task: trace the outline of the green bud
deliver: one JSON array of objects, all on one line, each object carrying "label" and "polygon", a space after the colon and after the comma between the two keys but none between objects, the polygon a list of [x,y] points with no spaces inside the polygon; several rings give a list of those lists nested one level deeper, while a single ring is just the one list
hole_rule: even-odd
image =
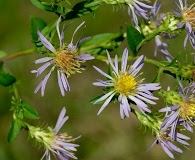
[{"label": "green bud", "polygon": [[149,20],[148,24],[142,23],[140,27],[142,34],[146,37],[151,34],[153,33],[156,28],[156,24],[154,22],[150,22]]},{"label": "green bud", "polygon": [[180,96],[176,91],[171,91],[173,90],[168,91],[160,90],[159,93],[159,95],[163,98],[165,102],[172,105],[176,105],[182,102],[182,98]]},{"label": "green bud", "polygon": [[159,115],[156,115],[148,113],[145,114],[135,111],[135,113],[137,117],[141,124],[153,132],[156,133],[158,132],[162,123],[163,119],[161,119]]},{"label": "green bud", "polygon": [[191,80],[195,81],[195,66],[191,64],[185,66],[181,66],[181,67],[178,72],[177,75],[180,76],[185,79],[193,79]]},{"label": "green bud", "polygon": [[30,137],[34,139],[38,142],[44,144],[44,146],[51,146],[52,140],[54,139],[54,135],[50,128],[48,128],[49,131],[48,132],[39,127],[36,127],[28,125],[29,133]]}]

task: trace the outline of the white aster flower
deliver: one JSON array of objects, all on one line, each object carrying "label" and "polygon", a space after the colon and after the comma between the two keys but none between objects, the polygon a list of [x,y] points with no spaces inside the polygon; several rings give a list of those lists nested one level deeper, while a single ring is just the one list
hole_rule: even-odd
[{"label": "white aster flower", "polygon": [[59,25],[61,20],[61,18],[59,18],[56,24],[56,28],[57,32],[60,42],[60,47],[56,50],[53,45],[45,38],[39,30],[37,31],[39,38],[42,43],[48,50],[52,52],[51,56],[47,56],[43,58],[41,58],[35,61],[35,64],[43,64],[41,67],[36,70],[31,71],[32,73],[36,73],[37,77],[50,66],[52,66],[50,70],[44,78],[39,84],[36,88],[34,92],[37,93],[41,88],[41,95],[43,96],[47,82],[51,74],[55,69],[57,70],[58,84],[62,95],[64,96],[66,91],[70,91],[70,87],[67,79],[71,74],[80,73],[83,69],[84,71],[84,65],[80,64],[88,60],[94,59],[94,57],[90,55],[86,54],[80,54],[77,47],[79,46],[81,42],[83,42],[86,38],[83,39],[78,41],[74,46],[73,42],[74,36],[78,30],[84,23],[83,21],[75,30],[72,37],[70,44],[67,45],[64,41],[64,33],[67,26],[64,26],[61,33],[60,33],[59,29]]},{"label": "white aster flower", "polygon": [[94,82],[93,85],[98,86],[102,86],[107,88],[108,92],[105,94],[100,98],[93,103],[95,104],[99,102],[104,101],[105,101],[99,111],[98,116],[106,106],[110,103],[113,98],[118,98],[118,102],[120,103],[120,115],[123,120],[125,116],[129,118],[129,112],[131,112],[130,102],[132,101],[137,105],[141,112],[151,112],[148,108],[147,104],[146,103],[152,104],[156,104],[153,100],[157,100],[158,98],[153,96],[153,94],[149,91],[152,91],[157,90],[161,88],[159,84],[157,83],[152,83],[144,84],[142,83],[143,79],[141,80],[137,80],[139,75],[138,72],[140,71],[144,64],[144,57],[143,55],[138,58],[131,67],[127,66],[128,55],[128,51],[126,48],[123,53],[122,58],[121,69],[119,69],[118,64],[118,59],[117,55],[115,56],[114,63],[112,61],[110,56],[108,52],[107,53],[109,63],[112,69],[112,75],[109,75],[104,72],[100,69],[94,66],[95,69],[109,80],[104,81],[99,79],[97,81],[99,82]]}]

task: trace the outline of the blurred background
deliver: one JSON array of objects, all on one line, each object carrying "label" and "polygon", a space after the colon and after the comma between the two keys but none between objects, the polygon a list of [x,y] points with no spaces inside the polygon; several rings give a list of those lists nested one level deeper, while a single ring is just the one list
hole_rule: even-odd
[{"label": "blurred background", "polygon": [[[106,65],[102,62],[95,60],[86,63],[87,67],[85,71],[81,74],[73,75],[69,80],[71,91],[67,93],[65,97],[61,96],[56,80],[56,76],[54,73],[50,78],[46,87],[45,96],[41,98],[40,93],[34,94],[34,90],[43,77],[36,78],[30,71],[39,67],[32,63],[37,59],[44,56],[34,53],[29,55],[10,60],[5,63],[6,68],[17,78],[18,84],[18,88],[21,98],[36,108],[41,118],[37,121],[28,121],[35,125],[47,124],[54,127],[62,107],[65,106],[67,110],[67,115],[69,115],[69,119],[60,131],[65,132],[74,137],[81,135],[83,136],[75,142],[81,145],[76,153],[79,160],[137,160],[141,159],[156,160],[168,160],[169,158],[160,147],[156,145],[148,152],[145,152],[155,139],[150,132],[146,132],[144,128],[141,128],[139,123],[133,114],[125,120],[121,120],[119,114],[119,105],[111,103],[99,116],[96,115],[101,105],[92,105],[89,101],[94,97],[102,93],[102,89],[91,84],[98,78],[103,78],[100,74],[95,71],[92,66],[95,65],[106,70]],[[30,1],[26,0],[15,1],[11,0],[0,1],[0,50],[4,51],[9,54],[29,49],[35,47],[31,41],[30,21],[31,17],[42,17],[47,23],[58,19],[56,15],[48,12],[42,11],[33,6]],[[30,139],[26,131],[22,130],[16,140],[12,143],[7,143],[7,135],[9,131],[12,117],[12,113],[10,110],[10,104],[11,96],[9,87],[4,87],[0,86],[0,160],[36,160],[41,158],[44,152],[43,148]],[[127,15],[127,8],[121,6],[114,8],[106,4],[97,10],[95,17],[91,14],[79,19],[75,19],[73,24],[68,28],[65,36],[68,43],[75,28],[83,21],[86,21],[86,27],[83,37],[108,32],[119,32],[121,25],[125,31],[126,24],[130,24],[130,19]],[[178,51],[189,53],[194,52],[189,45],[185,51],[183,48],[183,41],[185,32],[176,39],[170,42],[169,50],[173,55],[178,53]],[[187,134],[191,137],[191,144],[190,149],[184,149],[184,153],[180,156],[176,155],[176,160],[194,160],[195,141],[191,134]],[[147,64],[143,69],[143,75],[146,79],[145,82],[150,82],[155,77],[156,68]],[[139,54],[143,54],[149,57],[153,57],[154,49],[154,41],[151,41],[141,49]],[[168,11],[175,8],[174,1],[162,1],[163,4],[162,11]],[[167,76],[163,76],[162,87],[170,86],[174,84],[174,78]],[[127,45],[126,40],[120,47],[121,53]],[[158,102],[157,108],[163,107],[161,102]],[[72,6],[79,1],[71,0]],[[192,0],[188,3],[190,4],[194,1]],[[157,59],[161,59],[160,55]]]}]

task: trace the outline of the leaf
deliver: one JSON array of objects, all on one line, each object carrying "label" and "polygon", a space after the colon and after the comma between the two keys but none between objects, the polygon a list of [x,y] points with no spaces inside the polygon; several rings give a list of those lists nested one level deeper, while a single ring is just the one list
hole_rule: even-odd
[{"label": "leaf", "polygon": [[11,127],[8,134],[8,142],[13,142],[17,137],[22,127],[21,126],[19,121],[12,119],[12,122]]},{"label": "leaf", "polygon": [[3,63],[0,63],[0,84],[4,86],[10,86],[12,84],[16,81],[15,77],[14,77],[11,75],[7,73],[3,70]]},{"label": "leaf", "polygon": [[0,51],[0,58],[4,57],[5,55],[6,57],[6,53],[4,51]]},{"label": "leaf", "polygon": [[127,40],[130,48],[134,55],[134,56],[138,55],[135,53],[137,53],[136,49],[138,45],[142,40],[143,37],[142,36],[139,31],[135,28],[131,26],[127,26]]},{"label": "leaf", "polygon": [[38,8],[42,10],[43,10],[56,13],[56,14],[61,15],[66,14],[71,11],[71,9],[58,5],[54,3],[44,2],[41,0],[31,0],[32,4]]},{"label": "leaf", "polygon": [[[101,95],[99,95],[95,97],[90,100],[90,103],[93,103],[103,96],[105,95],[103,94]],[[101,101],[95,104],[104,104],[102,103],[106,100],[102,101]]]},{"label": "leaf", "polygon": [[23,101],[23,111],[24,117],[25,117],[29,119],[39,119],[39,116],[35,109],[26,102]]},{"label": "leaf", "polygon": [[38,40],[38,38],[37,29],[41,30],[47,26],[45,25],[47,25],[45,21],[44,22],[41,18],[33,17],[31,19],[31,34],[32,40],[33,42],[37,42]]},{"label": "leaf", "polygon": [[[85,41],[79,46],[80,50],[80,52],[85,52],[96,54],[101,54],[102,51],[105,51],[105,49],[110,49],[112,50],[116,48],[120,45],[124,38],[123,39],[123,34],[120,32],[116,33],[105,33],[93,36],[91,39]],[[92,52],[93,50],[97,52],[94,53]]]},{"label": "leaf", "polygon": [[99,1],[89,0],[91,1],[85,1],[77,3],[72,9],[72,11],[70,11],[70,12],[66,14],[65,19],[66,20],[74,19],[75,18],[79,18],[95,11],[100,6],[101,2]]}]

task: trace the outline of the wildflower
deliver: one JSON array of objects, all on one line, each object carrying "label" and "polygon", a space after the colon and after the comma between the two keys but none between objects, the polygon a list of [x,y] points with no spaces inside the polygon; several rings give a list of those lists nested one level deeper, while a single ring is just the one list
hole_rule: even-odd
[{"label": "wildflower", "polygon": [[[166,48],[167,48],[168,44],[167,44],[160,39],[162,39],[160,35],[156,35],[158,36],[155,36],[155,43],[156,45],[154,53],[155,57],[157,55],[157,51],[158,49],[169,62],[174,58],[172,56]],[[161,13],[160,17],[157,16],[161,6],[161,4],[156,0],[153,6],[153,10],[152,8],[150,14],[150,19],[155,22],[152,22],[156,24],[156,27],[160,27],[159,26],[161,19],[166,15],[162,14]]]},{"label": "wildflower", "polygon": [[74,46],[73,42],[74,36],[75,34],[78,30],[84,23],[84,22],[79,25],[75,30],[72,37],[70,44],[67,45],[64,41],[64,34],[66,27],[64,26],[61,33],[60,34],[59,28],[59,24],[61,20],[61,18],[59,18],[56,24],[56,28],[57,32],[60,42],[60,48],[56,49],[54,47],[42,34],[39,30],[37,31],[39,38],[42,43],[48,50],[52,52],[50,55],[43,58],[41,58],[35,61],[35,64],[39,64],[44,63],[41,67],[36,70],[31,71],[32,73],[36,73],[37,78],[43,71],[50,66],[52,66],[50,70],[44,78],[39,84],[36,88],[34,92],[37,93],[41,88],[41,94],[43,97],[45,90],[46,84],[51,74],[55,69],[57,70],[58,84],[62,95],[64,96],[66,91],[70,91],[70,87],[67,78],[71,75],[77,73],[81,73],[82,70],[84,70],[84,65],[80,64],[88,60],[94,59],[94,57],[90,55],[86,54],[80,54],[77,47],[78,47],[81,42],[86,39],[79,40]]},{"label": "wildflower", "polygon": [[138,58],[131,67],[127,66],[128,55],[128,51],[126,47],[123,53],[122,58],[121,69],[118,68],[118,58],[116,54],[115,58],[114,63],[112,61],[110,56],[108,52],[107,53],[109,64],[111,65],[112,71],[112,75],[109,75],[104,72],[100,69],[94,66],[95,69],[109,80],[104,81],[99,79],[97,81],[99,82],[94,82],[93,85],[106,87],[109,91],[100,98],[93,103],[95,104],[99,102],[104,101],[105,101],[101,107],[98,113],[98,116],[102,111],[109,103],[112,99],[117,98],[118,98],[118,102],[120,103],[120,115],[123,120],[125,116],[129,118],[129,112],[131,112],[130,102],[128,101],[132,101],[137,105],[141,112],[151,112],[146,104],[146,103],[153,104],[157,104],[151,100],[157,100],[158,98],[153,96],[153,94],[149,91],[152,91],[160,89],[160,85],[158,83],[154,83],[142,84],[143,79],[141,80],[137,80],[137,79],[139,75],[137,75],[139,71],[140,71],[144,64],[144,57],[143,55]]},{"label": "wildflower", "polygon": [[177,16],[182,17],[182,22],[181,22],[176,25],[180,28],[184,27],[185,25],[186,32],[187,34],[184,40],[184,47],[186,47],[187,42],[188,38],[190,42],[192,47],[195,49],[195,17],[194,19],[195,15],[195,6],[194,8],[195,3],[189,6],[187,4],[187,0],[184,0],[184,4],[182,0],[179,0],[179,4],[177,4],[178,7],[180,11],[179,12],[175,11],[173,13]]},{"label": "wildflower", "polygon": [[[165,14],[162,14],[158,15],[159,9],[160,11],[161,4],[156,0],[154,4],[152,9],[151,9],[149,14],[149,18],[147,22],[148,23],[143,23],[141,26],[141,31],[146,37],[154,33],[155,31],[161,24],[162,19],[165,17]],[[173,58],[167,49],[168,44],[167,44],[164,42],[162,40],[163,35],[161,34],[155,36],[155,44],[156,44],[154,52],[154,56],[158,55],[157,54],[157,51],[160,51],[166,59],[170,62]]]},{"label": "wildflower", "polygon": [[140,1],[148,2],[148,0],[140,0],[142,1],[138,0],[101,0],[104,2],[110,4],[125,4],[129,6],[129,14],[132,14],[132,18],[137,28],[139,28],[138,20],[137,15],[138,15],[145,19],[148,19],[148,15],[147,14],[148,10],[152,9],[152,6],[149,5],[142,2]]},{"label": "wildflower", "polygon": [[66,110],[64,106],[59,115],[55,128],[53,129],[49,127],[48,128],[49,131],[43,130],[43,129],[31,126],[29,126],[29,130],[30,136],[36,140],[37,141],[44,145],[45,149],[45,152],[41,159],[41,160],[45,158],[46,156],[46,160],[50,160],[51,154],[49,153],[51,153],[56,157],[61,160],[69,160],[69,158],[77,159],[73,152],[77,151],[76,147],[80,146],[71,142],[73,142],[77,139],[81,137],[73,138],[72,137],[67,135],[67,133],[60,134],[58,133],[61,128],[68,119],[68,116],[65,116],[66,112]]},{"label": "wildflower", "polygon": [[154,54],[156,57],[157,53],[157,49],[158,50],[162,53],[163,53],[163,55],[167,60],[167,61],[171,62],[173,58],[172,56],[166,48],[168,45],[165,43],[161,41],[161,37],[158,35],[156,36],[155,37],[155,41],[156,45]]},{"label": "wildflower", "polygon": [[[129,7],[129,14],[132,14],[132,18],[135,24],[136,28],[139,28],[138,18],[137,18],[136,14],[145,19],[148,19],[148,15],[147,14],[148,10],[152,9],[153,7],[147,4],[143,3],[138,0],[126,0],[126,2]],[[143,0],[146,2],[147,2],[147,0]]]},{"label": "wildflower", "polygon": [[[164,96],[165,101],[168,101],[169,104],[173,106],[163,108],[158,111],[161,112],[165,112],[167,113],[164,121],[162,124],[161,129],[163,130],[166,128],[170,127],[171,129],[171,138],[174,139],[176,138],[176,127],[181,125],[182,126],[187,130],[191,132],[193,132],[192,124],[193,125],[194,125],[195,111],[195,102],[194,87],[193,83],[188,86],[189,87],[183,88],[183,87],[181,83],[179,83],[180,85],[180,89],[179,93],[173,91],[169,91],[165,92],[163,98]],[[169,115],[168,112],[171,112]]]},{"label": "wildflower", "polygon": [[146,129],[151,131],[155,135],[156,139],[148,149],[147,151],[148,151],[156,144],[160,145],[168,156],[172,158],[174,158],[173,152],[174,153],[182,153],[183,151],[175,145],[174,146],[174,142],[178,142],[176,143],[185,146],[190,146],[188,145],[190,144],[185,141],[190,139],[190,138],[178,132],[176,132],[176,139],[174,140],[173,141],[170,137],[170,132],[171,134],[170,128],[167,128],[163,130],[161,130],[161,125],[163,121],[163,117],[158,114],[146,113],[145,115],[134,110],[134,112],[140,122]]},{"label": "wildflower", "polygon": [[[165,152],[170,158],[174,159],[174,157],[173,153],[175,153],[180,154],[184,152],[180,149],[180,148],[173,144],[173,142],[170,138],[170,133],[169,129],[165,129],[167,130],[161,130],[158,132],[156,132],[156,139],[149,148],[148,151],[155,145],[153,144],[157,144],[161,146]],[[188,145],[190,144],[185,141],[190,139],[190,138],[178,132],[175,134],[176,138],[175,141],[180,144],[186,147],[186,146],[190,146]]]}]

